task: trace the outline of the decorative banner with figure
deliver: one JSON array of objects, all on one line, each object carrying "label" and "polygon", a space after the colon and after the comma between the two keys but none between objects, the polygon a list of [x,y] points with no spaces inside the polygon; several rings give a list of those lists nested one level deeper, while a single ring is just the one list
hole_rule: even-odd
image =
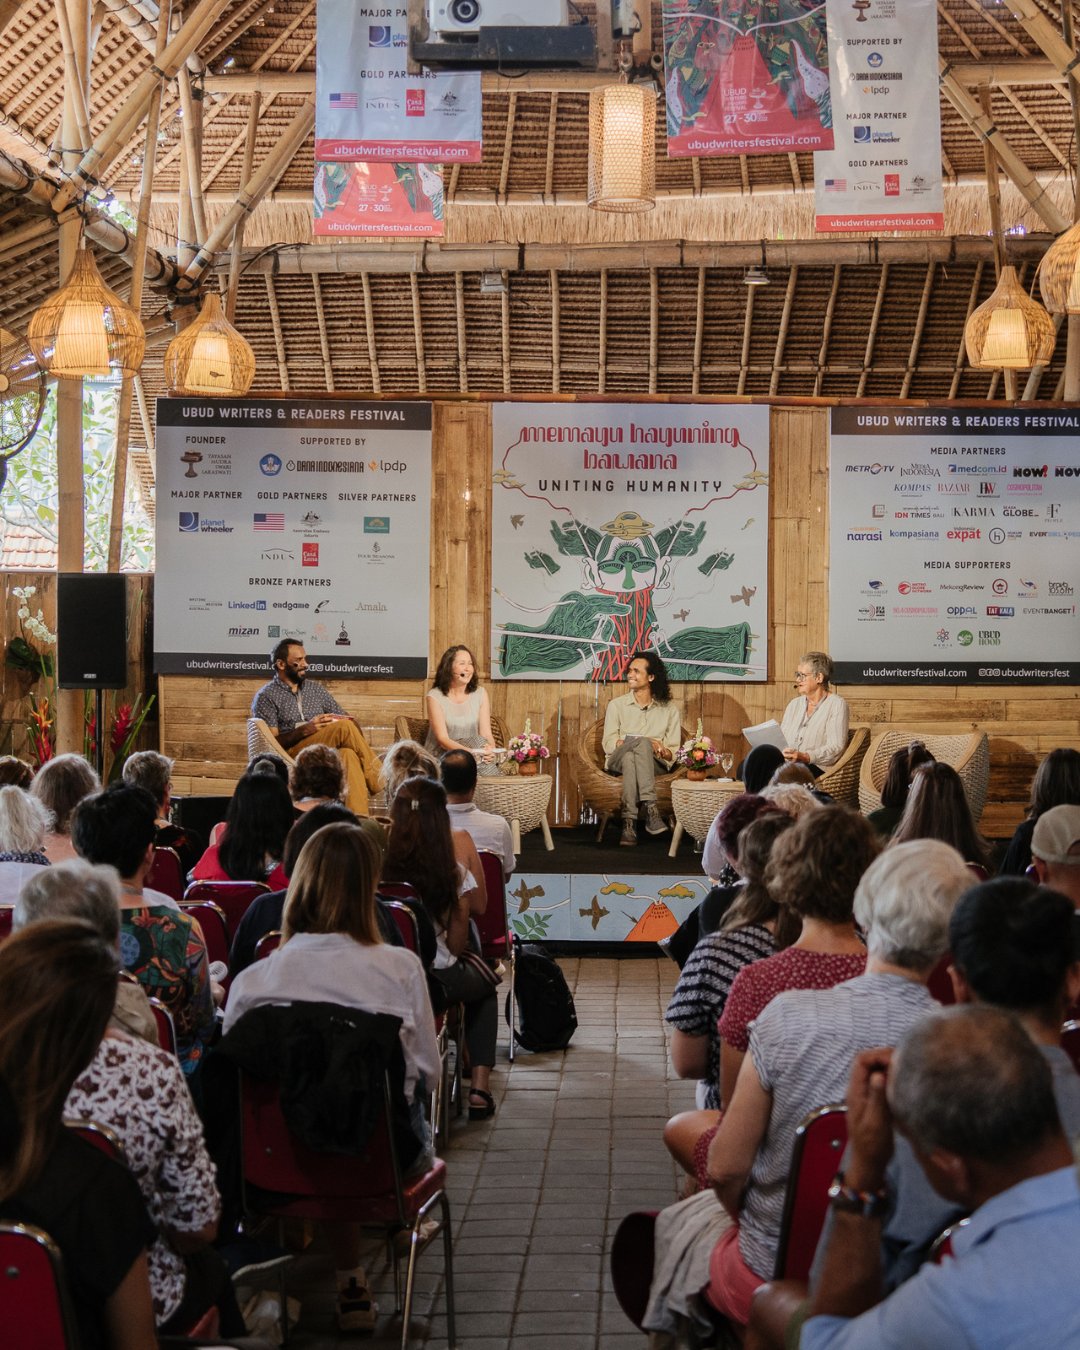
[{"label": "decorative banner with figure", "polygon": [[766,679],[769,408],[747,405],[493,404],[492,600],[493,672],[497,678],[621,680],[636,649],[655,648],[675,681]]},{"label": "decorative banner with figure", "polygon": [[668,152],[670,157],[768,153],[824,150],[834,146],[824,0],[663,0]]},{"label": "decorative banner with figure", "polygon": [[380,235],[441,236],[444,230],[442,166],[419,163],[378,163],[322,163],[315,166],[314,189],[314,236],[338,237]]}]

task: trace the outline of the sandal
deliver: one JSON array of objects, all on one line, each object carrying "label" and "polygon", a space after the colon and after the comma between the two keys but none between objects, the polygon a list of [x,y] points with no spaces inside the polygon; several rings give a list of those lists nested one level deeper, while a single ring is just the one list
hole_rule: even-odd
[{"label": "sandal", "polygon": [[[489,1092],[475,1088],[470,1088],[469,1094],[470,1100],[468,1112],[469,1121],[477,1121],[489,1119],[495,1114],[495,1102],[493,1097]],[[482,1099],[483,1105],[476,1105],[471,1101],[474,1097]]]}]

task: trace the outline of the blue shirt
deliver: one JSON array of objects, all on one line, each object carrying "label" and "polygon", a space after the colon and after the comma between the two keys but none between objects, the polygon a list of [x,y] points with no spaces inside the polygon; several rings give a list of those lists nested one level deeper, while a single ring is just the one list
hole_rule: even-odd
[{"label": "blue shirt", "polygon": [[1075,1170],[1071,1166],[1027,1180],[993,1197],[972,1215],[970,1223],[953,1234],[954,1259],[924,1268],[880,1304],[854,1320],[823,1315],[809,1319],[802,1330],[801,1350],[995,1350],[1033,1350],[1080,1346],[1080,1299],[1077,1276],[1077,1254],[1080,1250],[1080,1191]]},{"label": "blue shirt", "polygon": [[305,722],[320,714],[329,713],[344,715],[344,710],[321,684],[305,679],[296,693],[275,674],[274,678],[255,693],[250,716],[265,720],[270,728],[280,731],[291,731],[301,722]]}]

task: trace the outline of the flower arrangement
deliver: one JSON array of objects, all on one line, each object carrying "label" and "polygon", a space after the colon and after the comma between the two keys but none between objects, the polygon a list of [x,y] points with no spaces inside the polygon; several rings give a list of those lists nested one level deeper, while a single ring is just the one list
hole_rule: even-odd
[{"label": "flower arrangement", "polygon": [[519,764],[531,763],[548,758],[550,753],[541,734],[531,732],[531,721],[527,719],[523,733],[511,737],[508,744],[509,757]]},{"label": "flower arrangement", "polygon": [[[33,679],[52,677],[54,670],[53,656],[42,647],[55,645],[56,635],[50,631],[45,622],[43,610],[38,608],[35,616],[31,614],[29,602],[36,593],[36,587],[14,587],[12,593],[20,602],[17,612],[20,633],[8,641],[6,653],[6,664],[31,675]],[[36,648],[29,639],[34,638],[41,646]]]},{"label": "flower arrangement", "polygon": [[112,762],[107,778],[108,783],[119,781],[124,764],[129,756],[145,720],[157,697],[153,695],[143,704],[141,692],[132,704],[123,704],[116,708],[113,715],[109,742],[112,753]]},{"label": "flower arrangement", "polygon": [[702,723],[699,718],[695,735],[682,744],[676,753],[676,760],[678,764],[692,770],[705,770],[719,764],[719,753],[715,750],[712,740],[702,732]]}]

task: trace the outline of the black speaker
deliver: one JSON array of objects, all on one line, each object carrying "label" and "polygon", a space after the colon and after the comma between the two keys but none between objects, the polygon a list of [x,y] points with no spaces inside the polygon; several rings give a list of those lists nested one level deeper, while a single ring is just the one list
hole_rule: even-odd
[{"label": "black speaker", "polygon": [[127,685],[126,585],[123,575],[98,573],[60,573],[57,580],[57,686],[63,688],[122,689]]}]

